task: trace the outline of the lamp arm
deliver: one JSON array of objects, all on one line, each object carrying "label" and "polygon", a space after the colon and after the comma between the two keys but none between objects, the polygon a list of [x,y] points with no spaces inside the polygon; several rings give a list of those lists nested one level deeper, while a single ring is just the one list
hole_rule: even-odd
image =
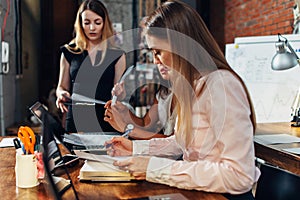
[{"label": "lamp arm", "polygon": [[288,41],[287,39],[285,42],[287,47],[288,47],[291,52],[296,58],[298,63],[300,62],[299,58],[295,51],[294,50],[291,46],[289,42]]},{"label": "lamp arm", "polygon": [[300,6],[300,0],[294,0],[296,6],[297,5],[299,8]]}]

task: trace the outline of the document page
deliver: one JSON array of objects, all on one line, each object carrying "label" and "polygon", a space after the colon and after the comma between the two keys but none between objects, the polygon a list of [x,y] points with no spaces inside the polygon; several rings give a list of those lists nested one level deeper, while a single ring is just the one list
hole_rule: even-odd
[{"label": "document page", "polygon": [[131,156],[114,157],[107,155],[101,155],[90,153],[88,153],[83,150],[74,150],[74,152],[79,158],[89,160],[95,161],[108,163],[113,164],[114,161],[122,161],[130,158]]},{"label": "document page", "polygon": [[13,139],[15,138],[3,138],[0,143],[0,147],[13,147],[14,145]]},{"label": "document page", "polygon": [[288,152],[291,153],[300,155],[300,148],[287,148],[283,149],[283,150]]},{"label": "document page", "polygon": [[300,142],[300,138],[298,137],[287,134],[270,134],[268,135],[256,135],[255,134],[254,139],[256,142],[268,145],[273,144],[282,144],[289,143]]},{"label": "document page", "polygon": [[99,100],[98,100],[88,97],[75,93],[73,93],[71,97],[72,101],[79,102],[90,103],[94,104],[98,104],[105,105],[106,103],[106,102]]},{"label": "document page", "polygon": [[63,141],[67,143],[74,144],[72,145],[84,146],[88,149],[92,149],[91,148],[95,149],[99,149],[104,148],[104,143],[109,140],[116,135],[107,135],[99,134],[95,133],[95,134],[90,133],[88,134],[73,133],[71,134],[64,134],[64,138]]}]

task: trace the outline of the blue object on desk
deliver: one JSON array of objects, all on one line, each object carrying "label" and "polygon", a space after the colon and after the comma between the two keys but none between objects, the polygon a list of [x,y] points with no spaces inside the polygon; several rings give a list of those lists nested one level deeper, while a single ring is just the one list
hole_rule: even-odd
[{"label": "blue object on desk", "polygon": [[40,151],[41,137],[40,135],[36,135],[36,140],[34,148],[34,152],[35,151],[39,152]]}]

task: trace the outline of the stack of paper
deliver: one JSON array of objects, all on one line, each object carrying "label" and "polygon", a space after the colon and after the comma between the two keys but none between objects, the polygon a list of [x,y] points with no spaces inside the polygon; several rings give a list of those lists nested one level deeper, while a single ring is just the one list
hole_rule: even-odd
[{"label": "stack of paper", "polygon": [[135,178],[128,173],[129,172],[124,171],[113,165],[108,163],[100,162],[96,161],[86,160],[84,165],[83,166],[80,171],[79,178],[82,181],[129,181]]},{"label": "stack of paper", "polygon": [[130,157],[113,157],[106,155],[100,155],[92,153],[88,153],[84,151],[80,150],[75,150],[74,152],[79,158],[84,159],[85,159],[85,162],[83,166],[80,171],[79,178],[82,181],[129,181],[135,178],[130,175],[130,173],[123,170],[119,169],[119,167],[113,165],[114,160],[115,161],[120,161],[128,159]]},{"label": "stack of paper", "polygon": [[0,147],[14,147],[14,141],[13,143],[14,138],[3,138],[0,143]]}]

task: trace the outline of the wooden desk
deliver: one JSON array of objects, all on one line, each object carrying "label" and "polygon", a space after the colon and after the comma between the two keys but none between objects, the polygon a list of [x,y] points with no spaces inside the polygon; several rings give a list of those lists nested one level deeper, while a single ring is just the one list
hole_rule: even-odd
[{"label": "wooden desk", "polygon": [[[256,157],[260,158],[266,161],[271,164],[287,170],[296,174],[300,175],[300,155],[289,153],[280,149],[300,147],[300,143],[281,144],[271,145],[266,145],[255,142],[255,151]],[[284,133],[289,134],[300,137],[300,127],[291,127],[289,122],[285,123],[267,123],[257,124],[257,128],[256,133],[257,135],[262,134],[280,134]]]},{"label": "wooden desk", "polygon": [[[193,199],[214,200],[221,200],[227,199],[220,194],[197,191],[182,190],[164,185],[151,183],[146,181],[119,183],[84,183],[79,181],[77,177],[79,174],[79,170],[82,164],[82,163],[69,171],[80,199],[122,199],[143,197],[147,196],[174,193],[181,193],[187,198],[193,200]],[[16,199],[20,200],[27,199],[53,199],[45,181],[43,181],[36,187],[28,189],[23,189],[16,187],[15,178],[15,173],[14,169],[15,165],[15,148],[0,148],[0,172],[1,176],[0,183],[0,192],[2,200],[6,200]],[[68,190],[69,193],[72,190]],[[2,140],[1,136],[0,140]]]}]

